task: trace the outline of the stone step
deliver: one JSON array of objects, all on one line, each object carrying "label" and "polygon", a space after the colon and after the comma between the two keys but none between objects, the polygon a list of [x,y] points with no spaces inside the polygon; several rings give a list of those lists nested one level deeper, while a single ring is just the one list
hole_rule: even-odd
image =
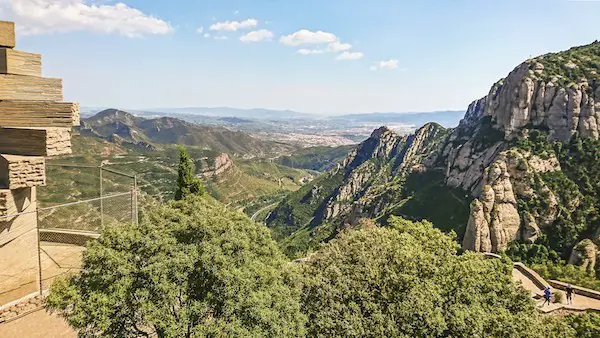
[{"label": "stone step", "polygon": [[66,128],[0,128],[0,153],[13,155],[36,156],[55,156],[71,153],[71,140],[70,129]]},{"label": "stone step", "polygon": [[62,79],[48,78],[7,74],[0,74],[0,100],[19,100],[42,101],[63,101],[62,86]]},{"label": "stone step", "polygon": [[14,50],[15,49],[0,48],[0,73],[41,77],[42,73],[42,64],[41,55],[37,54]]},{"label": "stone step", "polygon": [[9,155],[0,155],[0,189],[17,189],[29,187],[46,185],[45,164],[45,157]]},{"label": "stone step", "polygon": [[70,128],[73,126],[79,126],[80,122],[80,108],[78,103],[51,102],[45,101],[0,101],[0,127],[51,127]]},{"label": "stone step", "polygon": [[[14,190],[2,189],[0,190],[0,224],[9,220],[1,219],[2,217],[28,211],[35,210],[35,203],[36,199],[35,192],[36,192],[35,187],[30,188],[23,188]],[[34,206],[32,210],[32,205]]]},{"label": "stone step", "polygon": [[14,22],[2,21],[0,21],[0,47],[14,48],[15,46],[15,29]]}]

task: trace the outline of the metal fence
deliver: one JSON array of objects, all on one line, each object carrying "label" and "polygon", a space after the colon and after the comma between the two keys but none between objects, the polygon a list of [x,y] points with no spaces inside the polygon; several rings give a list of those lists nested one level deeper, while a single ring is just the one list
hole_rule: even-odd
[{"label": "metal fence", "polygon": [[[7,208],[9,215],[0,216],[0,306],[48,289],[55,278],[64,274],[78,271],[81,267],[81,259],[87,242],[98,238],[106,225],[132,222],[138,224],[138,201],[137,182],[135,176],[122,173],[109,168],[62,165],[50,168],[62,170],[61,174],[69,173],[73,183],[62,188],[51,185],[52,176],[49,176],[49,183],[47,187],[40,188],[36,197],[36,189],[24,188],[14,194],[15,205]],[[87,176],[87,171],[98,173],[94,180],[85,180],[86,184],[96,186],[93,190],[86,187],[72,189],[79,176]],[[56,204],[60,194],[64,194],[68,203]],[[97,194],[94,198],[78,199],[94,194],[94,189]]]}]

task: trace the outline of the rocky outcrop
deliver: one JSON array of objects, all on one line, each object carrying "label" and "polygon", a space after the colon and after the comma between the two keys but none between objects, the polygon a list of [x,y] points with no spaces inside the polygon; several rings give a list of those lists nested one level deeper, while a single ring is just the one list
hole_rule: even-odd
[{"label": "rocky outcrop", "polygon": [[572,251],[571,255],[569,259],[569,264],[578,266],[585,271],[591,273],[595,274],[595,270],[598,253],[598,248],[591,239],[584,239],[575,246]]},{"label": "rocky outcrop", "polygon": [[560,83],[560,78],[554,77],[546,80],[547,76],[554,75],[545,70],[542,57],[537,59],[527,61],[516,68],[502,81],[493,86],[486,99],[485,105],[479,115],[491,117],[497,127],[503,130],[507,139],[515,138],[521,130],[528,125],[547,128],[551,139],[563,141],[568,141],[572,135],[577,134],[586,137],[598,138],[600,106],[600,88],[592,88],[586,79],[574,79],[567,85]]},{"label": "rocky outcrop", "polygon": [[218,176],[222,174],[232,167],[233,163],[228,155],[223,153],[214,158],[214,165],[202,171],[201,175],[206,178]]},{"label": "rocky outcrop", "polygon": [[[540,236],[541,230],[533,214],[526,213],[522,219],[518,209],[517,196],[524,197],[530,197],[535,193],[532,188],[536,173],[560,170],[560,166],[556,158],[542,159],[537,156],[515,150],[510,150],[501,153],[493,164],[485,169],[482,181],[483,187],[477,198],[471,205],[471,214],[463,242],[463,249],[484,252],[500,252],[505,250],[510,242],[518,239],[533,242]],[[555,219],[557,210],[556,205],[551,201],[543,214],[535,215],[544,220],[544,224],[551,223]]]}]

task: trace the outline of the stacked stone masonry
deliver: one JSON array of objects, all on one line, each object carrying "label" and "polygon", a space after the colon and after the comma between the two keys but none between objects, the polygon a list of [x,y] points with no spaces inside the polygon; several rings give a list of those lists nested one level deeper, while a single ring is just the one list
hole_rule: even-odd
[{"label": "stacked stone masonry", "polygon": [[0,158],[0,188],[7,188],[12,190],[22,188],[44,185],[46,184],[45,169],[45,162],[43,157],[29,156],[3,155]]},{"label": "stacked stone masonry", "polygon": [[[38,247],[36,187],[46,185],[45,168],[45,157],[62,155],[71,153],[71,128],[79,124],[79,104],[63,102],[62,79],[42,78],[41,55],[15,50],[15,34],[14,23],[0,21],[0,256],[4,257],[0,262],[0,270],[11,275],[13,279],[30,278],[35,282],[36,276],[19,276],[24,271],[34,273],[38,267],[37,256]],[[5,292],[0,300],[0,304],[26,296],[33,292],[39,292],[38,283],[26,281],[28,286],[10,289],[10,295],[16,299],[8,299]],[[12,271],[15,266],[25,266],[29,267],[25,270]],[[0,280],[0,287],[9,282]]]}]

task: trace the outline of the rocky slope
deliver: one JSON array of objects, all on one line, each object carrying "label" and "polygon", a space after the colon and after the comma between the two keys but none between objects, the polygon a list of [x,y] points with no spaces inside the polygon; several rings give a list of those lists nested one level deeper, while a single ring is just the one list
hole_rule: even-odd
[{"label": "rocky slope", "polygon": [[[385,218],[407,204],[414,197],[415,189],[401,189],[410,173],[421,173],[426,170],[424,164],[432,154],[436,154],[441,142],[447,138],[448,130],[434,123],[430,123],[419,129],[414,135],[400,136],[385,127],[377,129],[335,168],[306,185],[302,189],[287,196],[268,217],[267,223],[274,231],[276,237],[287,242],[288,251],[300,253],[323,240],[330,238],[346,226],[357,224],[361,218]],[[440,194],[447,193],[445,187],[441,186]],[[442,216],[451,220],[451,215]],[[468,203],[464,203],[463,208],[467,207]],[[440,171],[438,178],[443,176]],[[455,200],[449,204],[457,203]]]},{"label": "rocky slope", "polygon": [[186,122],[177,118],[165,117],[153,119],[144,119],[123,111],[113,109],[109,109],[98,113],[92,117],[82,120],[81,134],[99,137],[121,144],[134,146],[140,148],[152,150],[159,144],[178,144],[203,147],[215,151],[225,152],[233,155],[260,156],[287,153],[296,148],[289,145],[275,142],[266,142],[255,138],[243,132],[232,131],[221,127],[199,125]]},{"label": "rocky slope", "polygon": [[[382,224],[390,214],[414,218],[427,218],[440,228],[456,231],[466,251],[502,252],[514,241],[538,244],[557,251],[564,259],[585,262],[586,266],[596,262],[592,258],[600,241],[600,213],[595,205],[600,204],[600,73],[600,42],[562,52],[544,55],[524,62],[493,86],[487,96],[472,103],[458,127],[448,131],[430,123],[409,137],[399,137],[385,128],[378,129],[336,168],[287,198],[270,215],[268,223],[292,255],[311,247],[316,242],[329,239],[345,224],[352,224],[362,217],[377,218]],[[463,218],[464,205],[470,205]]]}]

